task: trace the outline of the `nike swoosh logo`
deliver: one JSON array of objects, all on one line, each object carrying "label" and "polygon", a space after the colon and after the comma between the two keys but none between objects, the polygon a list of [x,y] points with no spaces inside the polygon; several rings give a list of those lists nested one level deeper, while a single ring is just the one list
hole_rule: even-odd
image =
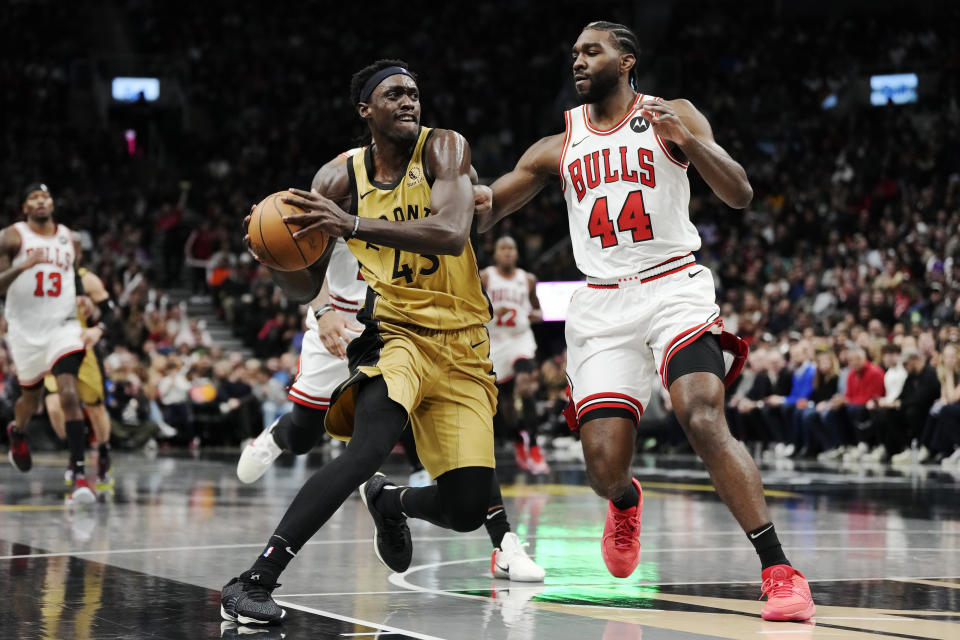
[{"label": "nike swoosh logo", "polygon": [[702,269],[692,273],[688,273],[688,277],[691,278],[695,277],[697,275],[703,271]]},{"label": "nike swoosh logo", "polygon": [[501,513],[503,513],[503,509],[501,509],[488,514],[486,517],[487,520],[490,520],[495,517]]},{"label": "nike swoosh logo", "polygon": [[488,340],[483,340],[479,342],[471,345],[471,348],[475,348],[480,345],[487,341]]},{"label": "nike swoosh logo", "polygon": [[752,534],[751,533],[749,537],[752,539],[756,539],[760,536],[768,531],[774,527],[773,523],[766,528],[756,534],[756,535]]},{"label": "nike swoosh logo", "polygon": [[292,547],[287,546],[286,548],[285,546],[285,551],[295,558],[296,554],[291,548]]},{"label": "nike swoosh logo", "polygon": [[574,147],[578,145],[590,137],[588,136],[587,136],[576,142],[572,143],[571,147]]},{"label": "nike swoosh logo", "polygon": [[368,195],[376,191],[376,189],[372,189],[361,195],[360,194],[359,198],[362,199],[366,197]]}]

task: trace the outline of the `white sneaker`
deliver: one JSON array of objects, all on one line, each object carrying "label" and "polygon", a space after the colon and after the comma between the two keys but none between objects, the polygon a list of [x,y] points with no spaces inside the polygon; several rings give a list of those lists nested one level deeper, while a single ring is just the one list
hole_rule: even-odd
[{"label": "white sneaker", "polygon": [[960,448],[958,448],[948,457],[944,458],[941,462],[941,467],[945,469],[954,468],[960,468]]},{"label": "white sneaker", "polygon": [[545,575],[545,570],[534,562],[527,554],[524,547],[515,533],[509,532],[504,536],[499,549],[494,549],[491,560],[491,572],[495,578],[507,578],[513,581],[530,582],[543,582]]},{"label": "white sneaker", "polygon": [[246,483],[252,483],[261,477],[283,450],[279,447],[273,437],[273,430],[279,422],[279,417],[242,451],[237,467],[237,475],[240,481]]},{"label": "white sneaker", "polygon": [[844,452],[844,447],[838,447],[823,452],[819,454],[817,458],[819,462],[824,462],[835,461],[839,459],[843,456]]},{"label": "white sneaker", "polygon": [[910,464],[912,460],[912,452],[910,448],[908,448],[892,456],[890,460],[891,464],[896,465]]},{"label": "white sneaker", "polygon": [[432,485],[432,479],[429,473],[425,469],[421,469],[410,474],[408,481],[407,486],[416,488],[417,487],[426,487]]},{"label": "white sneaker", "polygon": [[796,450],[796,446],[792,443],[787,443],[789,444],[785,444],[782,450],[782,458],[791,458],[794,454]]},{"label": "white sneaker", "polygon": [[[929,459],[931,455],[930,450],[925,446],[921,446],[918,450],[917,459],[918,463],[922,463]],[[960,456],[957,457],[960,459]]]},{"label": "white sneaker", "polygon": [[871,451],[867,454],[863,456],[862,460],[868,462],[880,462],[886,458],[887,454],[885,446],[881,444],[876,447]]}]

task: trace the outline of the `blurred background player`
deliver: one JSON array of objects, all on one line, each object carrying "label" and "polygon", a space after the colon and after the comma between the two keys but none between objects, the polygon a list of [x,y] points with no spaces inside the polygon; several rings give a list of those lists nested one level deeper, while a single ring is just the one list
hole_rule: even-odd
[{"label": "blurred background player", "polygon": [[5,316],[9,326],[8,341],[22,393],[15,406],[15,419],[7,428],[10,444],[9,456],[14,466],[26,473],[32,466],[32,459],[24,431],[28,421],[40,406],[43,378],[49,371],[56,377],[65,421],[65,433],[70,450],[70,466],[68,472],[76,479],[69,499],[79,503],[93,503],[95,496],[84,475],[85,426],[77,388],[77,376],[86,348],[97,342],[104,331],[99,327],[83,329],[77,318],[77,295],[82,289],[74,266],[79,254],[72,231],[53,220],[54,202],[47,185],[35,182],[25,189],[22,209],[27,222],[18,222],[0,231],[0,292],[6,294]]},{"label": "blurred background player", "polygon": [[[86,348],[77,377],[77,392],[93,433],[97,454],[97,473],[95,485],[97,493],[113,491],[113,478],[110,472],[110,418],[105,405],[105,378],[102,364],[96,345]],[[115,316],[114,307],[102,280],[95,274],[85,267],[80,267],[78,271],[86,296],[98,308],[92,313],[96,318],[95,326],[105,332],[110,327]],[[47,392],[45,401],[48,417],[55,433],[63,441],[66,437],[66,419],[62,406],[55,375],[47,375],[43,381]],[[88,326],[88,309],[82,304],[77,305],[77,319],[85,330]],[[67,490],[72,490],[74,482],[72,471],[68,468],[66,475]]]},{"label": "blurred background player", "polygon": [[[343,239],[336,238],[323,286],[317,297],[310,302],[306,318],[307,331],[304,337],[297,375],[289,390],[289,398],[294,404],[293,411],[282,416],[269,426],[242,451],[237,467],[238,478],[246,484],[258,480],[284,450],[300,455],[309,452],[324,435],[324,420],[332,392],[350,376],[346,357],[346,345],[361,334],[363,327],[356,321],[356,315],[367,295],[367,285],[361,274],[359,263]],[[511,530],[503,502],[499,484],[494,476],[490,504],[484,524],[494,548],[491,566],[495,577],[521,581],[542,581],[545,573],[526,553],[520,540]],[[424,469],[417,453],[412,428],[403,429],[400,441],[413,470],[408,486],[425,486],[431,483],[430,474]],[[361,149],[351,149],[337,158],[345,162]]]},{"label": "blurred background player", "polygon": [[[517,245],[512,237],[504,236],[497,240],[493,254],[494,264],[481,271],[481,278],[493,309],[493,319],[489,326],[492,358],[497,379],[498,395],[498,417],[508,434],[514,439],[517,466],[536,474],[549,473],[549,467],[537,442],[537,419],[534,399],[537,389],[535,374],[537,367],[535,360],[537,347],[531,324],[542,321],[542,313],[536,291],[536,276],[517,267],[518,256]],[[532,366],[520,367],[526,376],[520,385],[515,384],[516,365],[523,361],[531,361]]]}]

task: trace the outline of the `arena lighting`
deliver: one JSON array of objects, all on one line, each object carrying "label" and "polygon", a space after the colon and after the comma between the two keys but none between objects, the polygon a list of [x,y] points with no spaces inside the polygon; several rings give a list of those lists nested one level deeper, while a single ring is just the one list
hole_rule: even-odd
[{"label": "arena lighting", "polygon": [[543,321],[547,322],[556,321],[565,321],[567,309],[572,295],[579,288],[585,285],[585,281],[549,281],[547,282],[538,282],[536,286],[537,296],[540,302],[543,315]]},{"label": "arena lighting", "polygon": [[917,102],[918,75],[914,73],[904,73],[902,74],[880,75],[871,76],[870,81],[871,92],[870,97],[871,104],[875,106],[882,106],[892,103],[897,105]]},{"label": "arena lighting", "polygon": [[148,102],[156,101],[159,97],[160,93],[160,82],[158,78],[144,77],[115,77],[112,81],[112,98],[117,101],[126,102],[135,102],[139,100],[142,94],[144,100]]}]

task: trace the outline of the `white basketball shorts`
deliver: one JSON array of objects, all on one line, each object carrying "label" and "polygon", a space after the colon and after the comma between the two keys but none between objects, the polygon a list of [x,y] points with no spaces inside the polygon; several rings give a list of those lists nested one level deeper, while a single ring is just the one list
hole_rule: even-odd
[{"label": "white basketball shorts", "polygon": [[72,353],[83,352],[82,328],[78,320],[69,321],[50,330],[39,330],[34,333],[24,334],[11,332],[7,337],[19,384],[23,387],[30,387],[40,382],[45,375],[49,373],[58,360]]},{"label": "white basketball shorts", "polygon": [[587,285],[574,292],[568,311],[566,326],[567,370],[572,411],[564,412],[572,426],[581,424],[585,415],[593,410],[604,408],[623,408],[639,419],[657,380],[666,387],[666,370],[671,358],[706,332],[721,334],[723,325],[716,299],[712,273],[688,255],[632,276],[611,280],[588,279]]},{"label": "white basketball shorts", "polygon": [[[328,410],[331,395],[338,385],[349,377],[348,360],[342,360],[331,354],[322,343],[315,329],[308,329],[304,336],[297,375],[288,392],[289,400],[306,407],[322,410]],[[362,332],[354,332],[347,329],[348,334],[355,338]],[[355,322],[355,314],[343,314],[351,320]]]},{"label": "white basketball shorts", "polygon": [[531,329],[515,335],[504,335],[490,329],[491,349],[490,353],[498,383],[506,383],[515,376],[514,367],[515,363],[521,360],[534,358],[536,354],[536,343]]}]

